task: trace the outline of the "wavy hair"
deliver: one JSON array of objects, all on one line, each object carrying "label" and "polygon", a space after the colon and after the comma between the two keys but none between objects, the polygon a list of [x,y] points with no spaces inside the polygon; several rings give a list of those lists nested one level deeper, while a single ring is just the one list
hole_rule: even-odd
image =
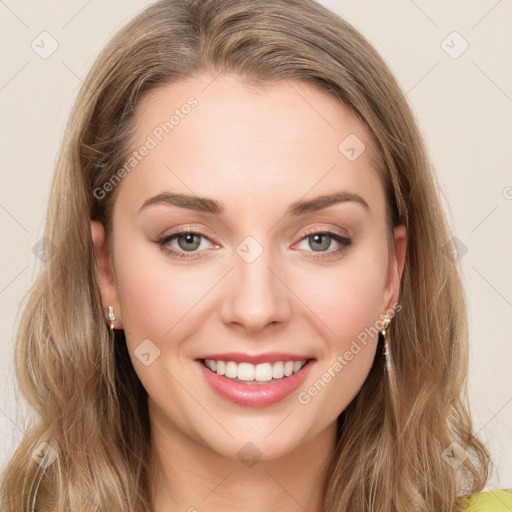
[{"label": "wavy hair", "polygon": [[[232,74],[255,85],[284,80],[307,82],[329,93],[356,115],[372,139],[380,159],[376,169],[386,192],[389,235],[399,223],[408,227],[408,247],[400,291],[401,310],[388,329],[391,371],[386,373],[384,352],[378,350],[371,371],[360,391],[338,419],[338,437],[324,489],[322,512],[362,511],[389,512],[405,510],[447,512],[461,511],[461,497],[484,489],[491,463],[486,447],[474,436],[467,396],[468,336],[465,298],[457,262],[449,249],[451,233],[440,200],[440,191],[419,130],[403,92],[379,54],[350,24],[313,0],[163,0],[149,6],[116,34],[98,57],[79,92],[66,127],[52,185],[44,233],[48,258],[26,296],[16,338],[15,371],[21,391],[36,413],[7,466],[2,479],[3,511],[152,511],[150,477],[154,462],[149,439],[147,395],[131,364],[123,331],[108,332],[96,278],[95,257],[90,228],[91,219],[103,222],[109,243],[116,190],[100,200],[93,192],[109,181],[124,163],[134,127],[134,111],[143,97],[154,89],[204,72]],[[455,472],[446,461],[443,452],[455,441],[470,455]]]}]

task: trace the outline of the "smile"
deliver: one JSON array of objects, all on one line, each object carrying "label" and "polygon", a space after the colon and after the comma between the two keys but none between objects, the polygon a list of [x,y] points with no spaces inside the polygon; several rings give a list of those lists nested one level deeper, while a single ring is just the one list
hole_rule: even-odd
[{"label": "smile", "polygon": [[269,362],[261,363],[256,365],[246,362],[239,362],[207,359],[202,363],[213,372],[220,376],[224,376],[235,381],[242,382],[267,383],[288,377],[300,371],[307,362],[307,360],[297,361],[278,361],[273,363]]},{"label": "smile", "polygon": [[220,397],[238,405],[250,407],[260,407],[269,406],[283,400],[288,397],[304,382],[317,359],[311,358],[292,360],[285,358],[281,360],[263,362],[259,356],[260,361],[254,364],[244,361],[238,361],[208,358],[201,358],[194,361],[209,387]]}]

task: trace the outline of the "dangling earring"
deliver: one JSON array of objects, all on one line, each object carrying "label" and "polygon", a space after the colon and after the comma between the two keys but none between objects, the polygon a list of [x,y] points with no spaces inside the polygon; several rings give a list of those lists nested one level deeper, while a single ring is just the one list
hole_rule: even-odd
[{"label": "dangling earring", "polygon": [[385,314],[383,317],[382,323],[383,327],[381,332],[383,336],[384,340],[384,350],[386,362],[385,363],[386,367],[388,371],[389,372],[391,368],[391,359],[387,340],[386,339],[386,330],[388,327],[391,321],[389,315]]},{"label": "dangling earring", "polygon": [[114,330],[114,325],[115,317],[112,306],[108,306],[109,310],[108,316],[110,321],[110,331],[113,332]]}]

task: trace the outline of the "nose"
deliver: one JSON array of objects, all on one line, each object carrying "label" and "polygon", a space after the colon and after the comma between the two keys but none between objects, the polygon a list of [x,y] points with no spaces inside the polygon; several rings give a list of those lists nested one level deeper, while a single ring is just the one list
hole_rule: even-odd
[{"label": "nose", "polygon": [[226,325],[234,325],[252,334],[258,333],[268,326],[276,326],[287,323],[291,315],[292,306],[290,301],[293,294],[286,285],[283,268],[275,260],[271,258],[270,251],[265,250],[253,261],[245,259],[238,254],[234,254],[233,269],[227,277],[228,281],[223,283],[224,291],[221,309],[221,317]]}]

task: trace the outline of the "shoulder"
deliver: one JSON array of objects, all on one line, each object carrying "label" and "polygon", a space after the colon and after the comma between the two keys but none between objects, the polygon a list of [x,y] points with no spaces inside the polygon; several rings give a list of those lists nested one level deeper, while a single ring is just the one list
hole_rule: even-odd
[{"label": "shoulder", "polygon": [[499,490],[477,493],[469,497],[464,498],[463,505],[465,512],[508,512],[512,511],[512,489],[502,489]]}]

